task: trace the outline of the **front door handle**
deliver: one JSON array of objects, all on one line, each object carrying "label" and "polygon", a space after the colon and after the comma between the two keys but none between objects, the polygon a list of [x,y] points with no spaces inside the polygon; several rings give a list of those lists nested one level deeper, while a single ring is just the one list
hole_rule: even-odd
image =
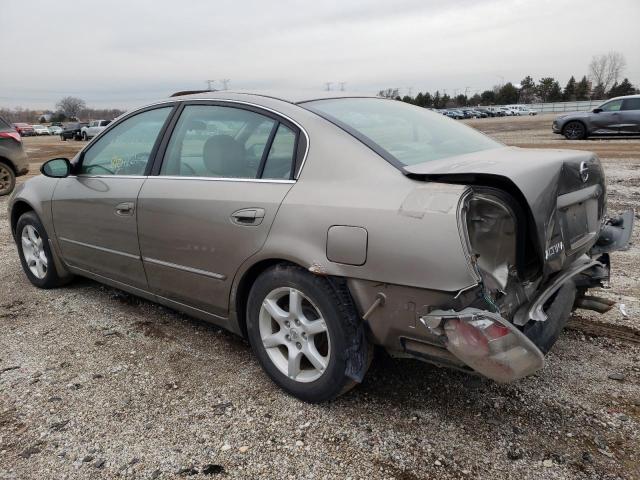
[{"label": "front door handle", "polygon": [[261,208],[246,208],[237,211],[231,214],[231,221],[238,225],[259,225],[264,218],[265,214],[265,210]]},{"label": "front door handle", "polygon": [[132,202],[125,202],[118,204],[115,208],[115,214],[121,216],[132,216],[134,212],[134,203]]}]

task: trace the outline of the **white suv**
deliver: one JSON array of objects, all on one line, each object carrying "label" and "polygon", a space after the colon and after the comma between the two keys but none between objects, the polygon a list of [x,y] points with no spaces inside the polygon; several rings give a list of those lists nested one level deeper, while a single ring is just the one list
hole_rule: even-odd
[{"label": "white suv", "polygon": [[109,120],[93,120],[86,126],[81,128],[81,135],[82,139],[86,141],[94,137],[103,131],[111,121]]}]

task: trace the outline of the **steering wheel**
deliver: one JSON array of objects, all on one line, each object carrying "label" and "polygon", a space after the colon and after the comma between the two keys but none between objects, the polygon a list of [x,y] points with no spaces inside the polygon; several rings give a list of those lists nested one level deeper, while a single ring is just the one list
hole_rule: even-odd
[{"label": "steering wheel", "polygon": [[102,169],[111,175],[115,175],[115,172],[107,168],[102,165],[98,164],[93,164],[95,165],[89,165],[84,167],[88,170],[89,170],[93,168],[100,168]]}]

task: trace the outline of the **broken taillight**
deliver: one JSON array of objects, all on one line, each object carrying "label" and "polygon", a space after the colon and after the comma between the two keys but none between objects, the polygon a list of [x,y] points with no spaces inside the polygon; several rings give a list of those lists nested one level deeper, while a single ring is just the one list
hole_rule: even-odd
[{"label": "broken taillight", "polygon": [[447,339],[447,349],[465,363],[479,373],[498,382],[509,382],[526,376],[542,368],[544,361],[542,353],[527,337],[501,317],[493,313],[474,309],[474,312],[464,311],[455,316],[443,316],[444,329]]}]

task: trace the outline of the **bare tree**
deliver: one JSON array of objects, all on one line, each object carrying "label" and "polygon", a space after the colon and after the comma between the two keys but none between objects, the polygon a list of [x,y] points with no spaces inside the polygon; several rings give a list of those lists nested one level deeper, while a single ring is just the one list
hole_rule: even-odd
[{"label": "bare tree", "polygon": [[617,82],[626,66],[626,61],[623,55],[618,52],[613,51],[602,55],[597,55],[593,57],[589,66],[589,75],[593,85],[602,85],[606,91],[615,83]]},{"label": "bare tree", "polygon": [[77,118],[81,111],[85,109],[86,105],[85,101],[76,97],[68,96],[63,98],[56,104],[56,108],[63,112],[68,118]]}]

